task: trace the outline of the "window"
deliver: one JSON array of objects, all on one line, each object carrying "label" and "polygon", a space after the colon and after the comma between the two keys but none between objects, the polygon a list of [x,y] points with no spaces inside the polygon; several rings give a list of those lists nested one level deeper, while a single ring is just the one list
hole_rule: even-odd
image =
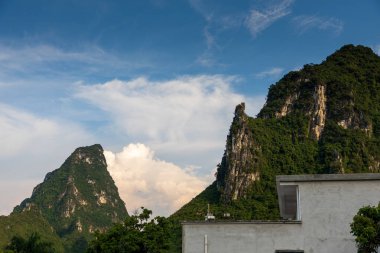
[{"label": "window", "polygon": [[279,194],[279,202],[280,206],[281,216],[283,219],[292,220],[300,220],[301,218],[299,207],[299,195],[298,186],[296,185],[280,185]]}]

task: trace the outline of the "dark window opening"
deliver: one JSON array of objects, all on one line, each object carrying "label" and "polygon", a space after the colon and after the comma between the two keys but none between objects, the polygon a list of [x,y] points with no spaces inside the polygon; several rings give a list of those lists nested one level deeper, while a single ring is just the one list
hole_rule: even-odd
[{"label": "dark window opening", "polygon": [[299,203],[299,199],[298,186],[296,185],[280,185],[281,189],[279,199],[280,197],[280,202],[281,216],[283,219],[292,220],[300,220]]}]

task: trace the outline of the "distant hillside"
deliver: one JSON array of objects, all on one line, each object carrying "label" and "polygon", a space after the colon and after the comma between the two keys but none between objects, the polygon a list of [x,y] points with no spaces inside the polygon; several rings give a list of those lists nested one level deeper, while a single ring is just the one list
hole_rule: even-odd
[{"label": "distant hillside", "polygon": [[279,213],[275,185],[275,176],[285,174],[380,172],[380,57],[369,48],[362,46],[345,45],[320,64],[307,64],[301,70],[288,73],[279,81],[270,87],[266,103],[256,118],[246,115],[244,102],[237,106],[227,139],[224,155],[218,167],[216,181],[191,201],[170,217],[175,220],[203,220],[206,212],[207,203],[211,203],[211,209],[218,219],[223,219],[223,214],[229,212],[231,219],[268,219],[279,218]]},{"label": "distant hillside", "polygon": [[95,230],[105,230],[115,222],[123,221],[128,215],[125,205],[119,196],[117,188],[107,169],[107,164],[100,144],[76,149],[66,160],[61,167],[47,174],[43,182],[35,187],[31,197],[24,200],[19,206],[15,207],[13,213],[8,217],[1,217],[0,221],[7,225],[5,230],[6,236],[1,236],[2,229],[0,232],[0,245],[4,244],[4,240],[8,240],[13,235],[19,233],[23,236],[26,232],[35,230],[57,242],[58,249],[64,247],[64,251],[72,253],[84,251]]},{"label": "distant hillside", "polygon": [[52,242],[55,249],[57,253],[63,253],[64,249],[63,245],[59,237],[51,226],[41,215],[37,210],[32,209],[22,213],[12,214],[8,216],[0,216],[0,253],[2,250],[9,242],[14,235],[18,235],[26,238],[30,236],[33,232],[37,232],[41,237],[45,241]]}]

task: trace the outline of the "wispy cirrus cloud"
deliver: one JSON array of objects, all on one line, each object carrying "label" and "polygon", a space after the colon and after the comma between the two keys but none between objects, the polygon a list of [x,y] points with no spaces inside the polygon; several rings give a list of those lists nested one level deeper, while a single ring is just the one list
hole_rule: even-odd
[{"label": "wispy cirrus cloud", "polygon": [[290,14],[291,12],[290,7],[294,1],[292,0],[284,0],[280,2],[270,6],[264,9],[257,9],[255,8],[251,10],[249,15],[246,18],[244,23],[250,32],[255,39],[258,35],[258,34],[266,29],[276,21],[281,18]]},{"label": "wispy cirrus cloud", "polygon": [[274,68],[260,72],[255,74],[255,77],[260,79],[267,78],[276,78],[280,76],[284,71],[284,69],[283,68],[275,67]]},{"label": "wispy cirrus cloud", "polygon": [[196,62],[202,66],[207,67],[212,67],[220,64],[214,56],[214,55],[223,50],[223,41],[219,39],[227,32],[241,26],[245,17],[245,13],[231,13],[221,12],[214,8],[208,6],[206,1],[202,0],[188,0],[191,7],[198,13],[202,16],[206,23],[202,31],[206,47],[204,51],[201,55],[197,57]]},{"label": "wispy cirrus cloud", "polygon": [[254,8],[249,11],[243,11],[236,13],[231,13],[225,12],[221,13],[214,9],[208,7],[205,1],[201,0],[188,0],[193,9],[199,13],[204,19],[206,23],[202,32],[205,40],[206,48],[204,52],[196,59],[196,62],[201,65],[207,67],[211,67],[217,65],[218,63],[214,56],[219,51],[223,51],[223,43],[221,43],[220,37],[224,35],[229,31],[238,29],[244,27],[249,30],[252,36],[256,38],[259,33],[266,29],[277,20],[291,13],[291,9],[290,8],[294,0],[281,0],[266,6],[265,8]]},{"label": "wispy cirrus cloud", "polygon": [[343,31],[344,27],[344,22],[336,18],[330,17],[322,17],[314,15],[302,15],[293,18],[293,22],[296,28],[301,34],[313,29],[316,29],[326,31],[331,31],[336,35],[338,35]]},{"label": "wispy cirrus cloud", "polygon": [[101,48],[96,46],[87,46],[77,50],[67,50],[46,44],[27,45],[23,44],[10,46],[5,44],[0,44],[0,76],[3,81],[9,79],[16,79],[16,77],[22,77],[26,79],[31,76],[35,77],[40,76],[48,79],[52,77],[56,78],[61,77],[74,80],[79,77],[90,76],[98,72],[116,73],[122,70],[124,71],[140,69],[149,67],[149,65],[138,60],[133,60],[127,61],[107,52]]},{"label": "wispy cirrus cloud", "polygon": [[208,52],[210,51],[205,51],[204,53],[199,56],[198,57],[196,61],[196,62],[205,67],[211,67],[216,65],[217,63],[216,59],[215,58],[212,53]]}]

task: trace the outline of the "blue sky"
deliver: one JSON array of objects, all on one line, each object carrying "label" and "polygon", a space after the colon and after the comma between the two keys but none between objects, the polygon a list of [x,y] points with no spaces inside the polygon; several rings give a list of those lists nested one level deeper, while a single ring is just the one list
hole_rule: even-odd
[{"label": "blue sky", "polygon": [[[254,116],[264,104],[268,87],[289,71],[296,70],[308,63],[318,63],[345,44],[364,44],[380,54],[380,2],[375,0],[353,1],[242,0],[238,1],[214,0],[180,0],[110,1],[93,0],[71,1],[42,0],[28,1],[12,1],[0,0],[0,137],[4,146],[0,149],[0,189],[2,193],[11,186],[17,190],[1,199],[0,214],[8,214],[12,207],[30,194],[34,185],[42,181],[46,173],[59,166],[76,147],[100,142],[108,152],[110,170],[130,211],[142,205],[152,208],[159,214],[169,214],[213,180],[212,174],[223,153],[226,137],[236,103],[246,101],[248,114]],[[151,181],[154,173],[160,180]],[[157,181],[164,181],[164,187]],[[136,176],[136,170],[142,175]]]}]

